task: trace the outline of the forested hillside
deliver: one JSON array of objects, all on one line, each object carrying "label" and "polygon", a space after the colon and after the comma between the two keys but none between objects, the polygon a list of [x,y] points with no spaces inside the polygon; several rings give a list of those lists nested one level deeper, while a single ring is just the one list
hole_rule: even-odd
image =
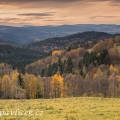
[{"label": "forested hillside", "polygon": [[75,46],[79,44],[80,44],[80,45],[85,47],[85,43],[88,41],[92,41],[93,45],[94,43],[95,42],[99,40],[112,37],[113,39],[116,35],[117,37],[117,34],[110,34],[102,32],[97,32],[91,31],[93,32],[87,32],[79,33],[64,37],[50,38],[47,39],[42,41],[35,42],[27,46],[29,49],[38,51],[43,52],[47,52],[47,53],[56,49],[58,49],[62,48],[66,46],[70,46],[74,45]]},{"label": "forested hillside", "polygon": [[[64,47],[60,49],[57,48],[46,56],[30,64],[26,65],[25,69],[25,73],[22,74],[21,72],[12,69],[10,65],[2,63],[0,66],[0,71],[4,70],[5,72],[1,72],[0,83],[0,98],[15,98],[19,99],[22,98],[26,98],[30,99],[43,97],[46,98],[53,98],[79,96],[92,96],[115,97],[120,97],[120,35],[112,35],[108,36],[108,34],[104,33],[105,37],[100,32],[97,38],[96,37],[94,42],[94,36],[90,38],[85,33],[86,40],[82,44],[77,42],[77,45],[74,41],[72,45],[68,44]],[[23,49],[24,53],[23,51],[21,55],[21,48],[12,48],[15,52],[10,51],[12,46],[6,46],[10,49],[8,51],[4,50],[5,46],[2,48],[1,46],[1,59],[5,57],[7,62],[11,59],[20,61],[17,64],[22,60],[27,61],[26,63],[33,61],[41,56],[35,52]],[[18,59],[13,57],[18,56]],[[9,64],[14,65],[13,64],[8,62]],[[72,42],[72,39],[69,40]],[[20,63],[20,67],[22,66]]]},{"label": "forested hillside", "polygon": [[24,68],[27,64],[31,64],[30,63],[35,61],[36,60],[41,59],[39,58],[43,57],[44,54],[43,53],[39,53],[36,51],[32,51],[28,49],[25,49],[17,47],[13,47],[9,45],[0,45],[0,63],[4,62],[5,63],[11,64],[13,68],[14,69],[18,69],[18,71],[23,72],[24,72]]},{"label": "forested hillside", "polygon": [[67,47],[63,49],[59,50],[56,50],[52,52],[51,56],[49,56],[26,66],[26,72],[30,74],[34,74],[36,76],[41,75],[44,86],[44,94],[43,94],[45,98],[57,97],[78,96],[94,96],[115,97],[120,97],[120,45],[119,47],[120,41],[120,36],[116,36],[115,38],[112,38],[100,40],[92,46],[92,41],[86,42],[88,43],[88,47],[93,46],[90,48],[92,49],[87,49],[79,45],[78,44],[76,48]]},{"label": "forested hillside", "polygon": [[[40,74],[43,76],[50,76],[56,73],[57,70],[61,71],[61,74],[65,72],[68,73],[78,73],[79,71],[78,69],[80,68],[87,67],[91,64],[96,65],[94,66],[98,65],[98,66],[102,64],[110,65],[111,64],[119,64],[119,47],[120,37],[118,36],[114,37],[116,38],[112,38],[101,40],[95,41],[97,42],[93,44],[93,41],[88,41],[83,44],[84,45],[82,48],[80,44],[75,45],[73,44],[74,47],[72,47],[68,46],[62,49],[53,51],[49,56],[35,62],[29,65],[27,65],[26,70],[29,70],[26,72],[32,73],[37,75]],[[86,46],[89,48],[88,50],[86,47]]]}]

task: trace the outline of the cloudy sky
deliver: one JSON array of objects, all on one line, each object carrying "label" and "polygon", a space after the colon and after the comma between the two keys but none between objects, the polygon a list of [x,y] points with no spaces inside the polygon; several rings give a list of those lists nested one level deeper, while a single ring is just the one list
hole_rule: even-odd
[{"label": "cloudy sky", "polygon": [[53,25],[72,24],[120,24],[120,0],[0,0],[0,25],[12,25],[16,26],[27,25],[37,25],[41,26],[46,25]]}]

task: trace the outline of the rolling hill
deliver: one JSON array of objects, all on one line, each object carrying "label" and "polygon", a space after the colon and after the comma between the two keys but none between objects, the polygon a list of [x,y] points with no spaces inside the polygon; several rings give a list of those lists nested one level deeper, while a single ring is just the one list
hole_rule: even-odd
[{"label": "rolling hill", "polygon": [[42,41],[35,42],[27,46],[27,48],[31,49],[32,50],[40,51],[41,52],[45,52],[47,53],[56,49],[60,49],[67,46],[71,46],[82,45],[86,43],[84,42],[91,41],[96,42],[96,41],[107,38],[113,37],[113,38],[119,34],[109,34],[104,32],[100,32],[90,31],[91,32],[86,32],[78,33],[71,35],[63,37],[59,37],[44,39],[46,40]]}]

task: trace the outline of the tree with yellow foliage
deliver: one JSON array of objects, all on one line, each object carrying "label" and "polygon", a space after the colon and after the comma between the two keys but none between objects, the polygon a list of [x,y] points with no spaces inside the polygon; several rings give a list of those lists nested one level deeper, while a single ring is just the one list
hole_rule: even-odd
[{"label": "tree with yellow foliage", "polygon": [[110,65],[109,69],[112,75],[112,73],[117,73],[118,71],[118,70],[115,66],[111,65]]},{"label": "tree with yellow foliage", "polygon": [[36,91],[37,93],[36,86],[36,76],[32,75],[34,74],[29,74],[27,72],[24,76],[23,81],[24,79],[24,84],[26,92],[26,97],[29,98],[33,99],[36,98]]},{"label": "tree with yellow foliage", "polygon": [[59,57],[61,55],[61,51],[60,50],[56,50],[52,52],[52,57]]},{"label": "tree with yellow foliage", "polygon": [[63,85],[63,78],[58,74],[54,74],[56,75],[52,76],[51,87],[51,97],[53,98],[56,97],[54,98],[64,97],[63,88],[64,83]]},{"label": "tree with yellow foliage", "polygon": [[106,41],[101,40],[100,42],[95,44],[92,49],[93,52],[99,52],[105,49],[106,49],[107,45]]},{"label": "tree with yellow foliage", "polygon": [[114,47],[114,43],[112,38],[110,38],[107,43],[107,49],[109,49],[113,47]]},{"label": "tree with yellow foliage", "polygon": [[43,83],[41,79],[40,74],[37,78],[36,83],[36,91],[37,89],[36,94],[36,98],[38,98],[43,97],[43,93],[44,89]]},{"label": "tree with yellow foliage", "polygon": [[116,36],[115,38],[115,42],[118,43],[120,43],[120,36]]},{"label": "tree with yellow foliage", "polygon": [[3,94],[3,98],[11,98],[11,83],[10,79],[8,75],[4,75],[2,79],[2,83],[1,88]]},{"label": "tree with yellow foliage", "polygon": [[18,76],[19,74],[16,69],[15,71],[11,72],[10,76],[11,82],[11,94],[12,98],[18,98],[18,88],[19,90],[18,81]]},{"label": "tree with yellow foliage", "polygon": [[37,90],[36,87],[36,80],[37,80],[35,76],[33,75],[28,76],[30,77],[29,86],[29,91],[30,89],[29,93],[31,93],[29,95],[31,99],[35,99],[36,97]]},{"label": "tree with yellow foliage", "polygon": [[111,70],[109,71],[114,71],[114,66],[112,65],[110,65],[109,69]]}]

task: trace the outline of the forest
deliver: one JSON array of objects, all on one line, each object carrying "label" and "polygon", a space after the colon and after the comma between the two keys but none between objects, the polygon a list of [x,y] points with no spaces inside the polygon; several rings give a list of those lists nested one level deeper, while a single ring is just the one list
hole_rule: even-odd
[{"label": "forest", "polygon": [[85,48],[85,44],[84,44],[85,42],[90,40],[91,42],[92,40],[93,44],[97,41],[103,39],[112,37],[112,38],[117,36],[120,34],[110,34],[103,32],[92,31],[88,31],[88,32],[77,33],[75,34],[63,37],[59,37],[49,38],[42,41],[34,42],[28,45],[27,44],[27,48],[31,49],[32,50],[38,51],[46,53],[48,53],[54,50],[64,48],[62,47],[70,46],[74,46],[72,45],[77,46],[79,43],[82,47],[83,44]]},{"label": "forest", "polygon": [[13,69],[16,69],[16,67],[18,71],[23,73],[25,72],[24,69],[26,65],[31,63],[35,61],[35,60],[39,60],[41,58],[46,54],[35,51],[30,50],[26,48],[22,48],[15,46],[5,45],[1,44],[0,47],[0,63],[4,62],[5,63],[12,65]]},{"label": "forest", "polygon": [[115,36],[103,37],[94,41],[92,39],[84,41],[85,42],[65,46],[59,49],[58,48],[52,51],[46,56],[29,64],[29,62],[24,69],[26,71],[23,73],[19,72],[17,69],[13,69],[12,64],[11,65],[4,62],[0,64],[0,98],[7,99],[22,99],[26,98],[27,99],[45,98],[49,98],[72,97],[86,96],[105,97],[120,97],[120,35]]}]

